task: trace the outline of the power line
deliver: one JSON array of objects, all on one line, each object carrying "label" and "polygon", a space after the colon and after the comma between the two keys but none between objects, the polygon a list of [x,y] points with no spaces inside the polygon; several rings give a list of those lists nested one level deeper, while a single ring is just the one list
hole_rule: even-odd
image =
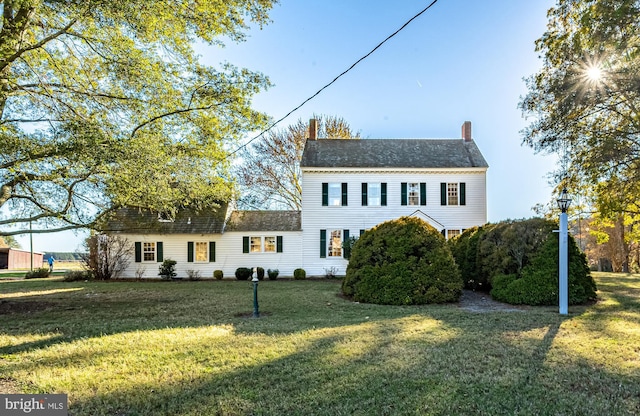
[{"label": "power line", "polygon": [[320,89],[315,93],[293,109],[252,138],[246,143],[240,146],[229,154],[229,156],[233,155],[269,131],[277,125],[317,96],[323,91],[332,85],[340,78],[352,70],[357,65],[371,55],[385,43],[395,36],[413,21],[416,19],[432,7],[439,0],[433,0],[430,4],[407,21],[398,29],[373,48],[373,49],[360,58],[349,67]]}]

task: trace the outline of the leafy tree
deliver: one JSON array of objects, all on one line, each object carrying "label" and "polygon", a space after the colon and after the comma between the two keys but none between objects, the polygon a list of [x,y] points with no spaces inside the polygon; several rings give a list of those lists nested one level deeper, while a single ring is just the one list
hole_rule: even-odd
[{"label": "leafy tree", "polygon": [[[260,140],[253,143],[242,155],[243,163],[237,167],[237,176],[244,193],[240,197],[241,204],[249,208],[283,208],[297,210],[301,210],[302,196],[300,163],[306,140],[309,136],[309,125],[300,118],[296,123],[283,129],[270,130]],[[360,132],[353,132],[348,123],[342,117],[315,115],[312,117],[318,120],[318,137],[330,139],[360,139]]]},{"label": "leafy tree", "polygon": [[2,21],[0,31],[0,149],[0,227],[15,226],[1,234],[9,235],[23,233],[29,220],[39,227],[33,232],[48,232],[81,227],[95,227],[99,219],[121,206],[136,206],[171,213],[181,204],[204,208],[229,197],[232,189],[228,179],[227,151],[246,131],[264,126],[267,117],[250,109],[251,96],[270,84],[263,75],[226,64],[216,68],[200,64],[192,46],[196,41],[221,45],[220,36],[240,42],[250,20],[260,25],[268,21],[267,13],[276,0],[232,0],[221,2],[185,0],[1,0]]},{"label": "leafy tree", "polygon": [[549,20],[546,33],[536,42],[536,49],[544,58],[542,70],[528,80],[529,91],[520,104],[523,113],[536,117],[524,132],[524,143],[541,152],[559,152],[566,162],[556,174],[556,180],[588,196],[591,204],[603,218],[630,223],[640,223],[640,112],[640,2],[627,0],[558,0],[557,6],[549,11]]},{"label": "leafy tree", "polygon": [[12,236],[0,236],[0,247],[8,247],[12,248],[21,249],[21,247],[17,240]]}]

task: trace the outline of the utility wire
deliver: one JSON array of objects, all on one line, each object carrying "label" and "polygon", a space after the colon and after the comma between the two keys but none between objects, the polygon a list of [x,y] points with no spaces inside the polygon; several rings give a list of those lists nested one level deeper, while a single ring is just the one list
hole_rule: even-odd
[{"label": "utility wire", "polygon": [[332,85],[340,78],[352,70],[357,65],[371,55],[385,43],[395,36],[413,21],[416,19],[432,7],[439,0],[433,0],[430,4],[407,21],[398,29],[386,38],[365,55],[360,58],[348,68],[341,73],[311,96],[305,100],[285,115],[270,125],[268,127],[252,138],[246,143],[240,146],[229,154],[230,157],[269,131],[277,125],[317,96],[323,91]]}]

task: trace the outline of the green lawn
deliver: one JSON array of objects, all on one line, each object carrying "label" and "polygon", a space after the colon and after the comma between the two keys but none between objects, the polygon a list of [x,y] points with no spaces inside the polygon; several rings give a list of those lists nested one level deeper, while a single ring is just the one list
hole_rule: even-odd
[{"label": "green lawn", "polygon": [[469,312],[454,305],[407,307],[356,304],[340,298],[338,281],[262,281],[259,288],[261,319],[252,319],[252,284],[238,281],[67,283],[54,279],[0,281],[0,392],[68,393],[71,415],[431,415],[640,415],[640,275],[596,274],[600,300],[596,305],[571,307],[569,316],[559,316],[556,307],[530,308],[524,312]]}]

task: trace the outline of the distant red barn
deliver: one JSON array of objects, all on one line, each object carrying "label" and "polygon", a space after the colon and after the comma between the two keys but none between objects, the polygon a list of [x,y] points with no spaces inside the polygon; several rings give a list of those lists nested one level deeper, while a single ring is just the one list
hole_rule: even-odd
[{"label": "distant red barn", "polygon": [[[0,269],[29,269],[31,266],[31,252],[12,248],[0,248]],[[33,267],[38,268],[43,267],[43,253],[39,253],[33,252]]]}]

